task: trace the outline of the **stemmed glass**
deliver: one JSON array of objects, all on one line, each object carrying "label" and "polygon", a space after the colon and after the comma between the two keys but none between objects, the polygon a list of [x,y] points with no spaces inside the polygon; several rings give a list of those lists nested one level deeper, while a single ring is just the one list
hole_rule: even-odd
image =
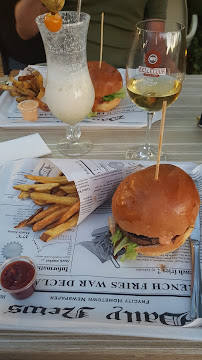
[{"label": "stemmed glass", "polygon": [[39,28],[43,40],[47,61],[47,77],[45,93],[46,102],[53,114],[60,120],[67,123],[66,132],[66,137],[59,142],[58,149],[61,153],[67,156],[77,156],[88,152],[92,147],[92,143],[81,135],[81,130],[79,124],[92,108],[95,96],[93,85],[89,73],[87,65],[86,48],[87,35],[90,16],[84,13],[70,12],[63,11],[60,13],[63,22],[61,30],[55,33],[48,30],[44,24],[44,15],[41,15],[36,18],[36,22]]},{"label": "stemmed glass", "polygon": [[[154,112],[162,110],[163,102],[166,101],[169,107],[178,97],[182,88],[182,84],[185,73],[185,54],[186,46],[185,27],[181,24],[174,22],[155,19],[151,19],[137,23],[130,51],[126,68],[126,84],[128,93],[131,100],[139,107],[147,111],[147,124],[145,144],[141,147],[136,146],[126,151],[126,159],[149,160],[156,160],[158,151],[157,147],[150,145],[152,119]],[[165,160],[166,156],[162,153],[161,159]]]}]

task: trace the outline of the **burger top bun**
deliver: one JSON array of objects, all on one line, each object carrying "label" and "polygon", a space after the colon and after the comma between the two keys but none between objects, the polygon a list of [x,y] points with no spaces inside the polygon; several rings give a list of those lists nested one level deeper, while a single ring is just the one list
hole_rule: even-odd
[{"label": "burger top bun", "polygon": [[117,69],[110,65],[105,62],[101,62],[101,68],[99,68],[99,61],[89,61],[88,63],[88,67],[91,78],[95,91],[95,97],[102,97],[117,92],[122,88],[123,84],[122,77],[120,73]]},{"label": "burger top bun", "polygon": [[[199,211],[200,199],[197,189],[193,181],[189,175],[181,169],[173,165],[167,164],[161,164],[159,170],[159,175],[158,180],[155,180],[155,165],[144,169],[130,175],[123,180],[118,187],[112,199],[112,212],[116,222],[125,231],[149,237],[175,237],[173,236],[184,234],[190,226],[194,226]],[[164,253],[170,251],[166,251],[165,246],[159,245],[164,248]],[[155,246],[146,246],[145,248],[150,247],[154,248]],[[140,246],[137,252],[140,252]]]}]

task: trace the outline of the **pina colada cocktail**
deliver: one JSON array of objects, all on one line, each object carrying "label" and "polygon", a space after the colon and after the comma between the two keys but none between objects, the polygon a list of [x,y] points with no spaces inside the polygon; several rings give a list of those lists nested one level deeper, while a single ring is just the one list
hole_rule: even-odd
[{"label": "pina colada cocktail", "polygon": [[82,136],[79,124],[92,108],[95,96],[94,91],[87,65],[86,48],[87,33],[90,16],[84,13],[79,14],[74,11],[61,11],[62,22],[62,26],[60,30],[56,32],[52,32],[47,29],[44,23],[44,15],[37,16],[36,21],[43,39],[47,61],[47,80],[45,94],[47,104],[52,112],[58,119],[67,124],[66,129],[66,137],[59,142],[58,149],[63,155],[70,156],[78,156],[88,152],[92,147],[92,142],[86,139]]},{"label": "pina colada cocktail", "polygon": [[46,87],[46,100],[49,107],[53,114],[59,119],[64,122],[68,124],[74,124],[79,122],[89,113],[92,108],[94,101],[94,89],[91,80],[89,76],[88,69],[84,69],[77,72],[71,72],[70,74],[65,66],[58,69],[57,64],[51,64],[48,69],[49,73],[48,79]]}]

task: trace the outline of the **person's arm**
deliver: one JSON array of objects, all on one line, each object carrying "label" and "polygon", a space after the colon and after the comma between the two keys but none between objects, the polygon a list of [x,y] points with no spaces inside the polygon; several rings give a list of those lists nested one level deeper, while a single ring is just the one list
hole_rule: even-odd
[{"label": "person's arm", "polygon": [[21,0],[16,4],[15,8],[16,30],[18,34],[23,40],[27,40],[32,38],[33,37],[39,32],[38,27],[35,21],[35,18],[39,15],[47,12],[48,11],[46,7],[42,4],[41,0]]},{"label": "person's arm", "polygon": [[145,8],[145,12],[144,15],[145,19],[153,18],[158,19],[164,19],[164,21],[167,17],[167,13],[168,1],[170,0],[148,0]]}]

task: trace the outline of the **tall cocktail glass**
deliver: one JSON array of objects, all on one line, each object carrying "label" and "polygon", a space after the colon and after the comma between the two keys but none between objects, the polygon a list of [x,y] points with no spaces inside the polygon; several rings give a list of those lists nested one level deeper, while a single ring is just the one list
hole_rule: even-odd
[{"label": "tall cocktail glass", "polygon": [[87,153],[92,147],[92,142],[82,137],[79,124],[90,111],[93,105],[95,96],[93,87],[87,66],[86,47],[87,35],[90,18],[89,14],[81,13],[79,18],[77,12],[66,12],[64,11],[60,13],[62,17],[63,23],[61,30],[55,33],[49,31],[44,24],[44,15],[41,15],[36,18],[36,22],[39,28],[43,41],[45,49],[47,61],[47,76],[45,94],[46,101],[52,113],[60,120],[66,123],[66,137],[59,142],[58,149],[61,153],[67,156],[78,156]]}]

